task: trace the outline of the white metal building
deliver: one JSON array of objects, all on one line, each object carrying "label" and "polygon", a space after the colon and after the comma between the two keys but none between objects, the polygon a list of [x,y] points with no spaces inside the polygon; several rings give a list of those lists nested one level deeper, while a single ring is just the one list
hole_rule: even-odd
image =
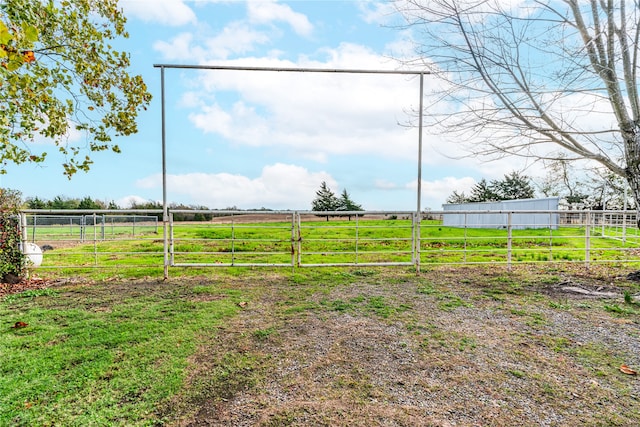
[{"label": "white metal building", "polygon": [[[455,204],[443,204],[443,225],[454,227],[485,228],[507,228],[510,219],[512,229],[543,228],[557,229],[559,221],[559,197],[552,198],[509,200],[493,202],[465,203]],[[539,213],[535,211],[545,211]]]}]

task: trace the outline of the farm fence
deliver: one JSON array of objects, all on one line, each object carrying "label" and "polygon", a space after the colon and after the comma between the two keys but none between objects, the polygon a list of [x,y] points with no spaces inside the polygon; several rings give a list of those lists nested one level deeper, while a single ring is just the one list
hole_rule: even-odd
[{"label": "farm fence", "polygon": [[[640,235],[636,226],[636,212],[620,211],[423,211],[420,216],[410,211],[358,211],[350,212],[169,210],[166,221],[162,221],[162,210],[107,210],[95,211],[75,210],[24,210],[20,215],[25,251],[35,246],[43,250],[41,268],[50,269],[77,268],[164,268],[166,277],[170,267],[260,267],[385,266],[400,265],[421,267],[446,264],[503,264],[553,262],[592,264],[605,262],[626,263],[640,262]],[[456,215],[455,226],[447,226],[447,215]],[[491,221],[477,222],[478,215],[490,215]],[[179,221],[175,218],[195,218],[200,221]],[[523,223],[523,218],[534,218],[530,224]]]}]

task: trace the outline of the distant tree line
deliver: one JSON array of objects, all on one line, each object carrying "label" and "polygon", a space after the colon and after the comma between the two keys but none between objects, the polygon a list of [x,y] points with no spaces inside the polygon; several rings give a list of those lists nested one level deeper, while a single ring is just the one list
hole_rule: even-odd
[{"label": "distant tree line", "polygon": [[[81,198],[70,198],[62,196],[57,196],[51,200],[44,200],[37,197],[31,198],[27,198],[24,204],[29,209],[75,210],[79,209],[94,210],[119,210],[123,209],[113,201],[108,203],[88,197]],[[207,213],[193,212],[195,213],[173,213],[174,221],[210,221],[217,214]],[[128,209],[141,210],[162,210],[164,205],[160,202],[152,201],[147,201],[143,202],[133,202]],[[169,208],[175,210],[209,210],[208,207],[200,205],[188,205],[172,203]],[[149,216],[155,216],[162,221],[162,213],[156,213]],[[235,207],[227,210],[237,210]]]},{"label": "distant tree line", "polygon": [[70,198],[62,196],[57,196],[51,200],[43,200],[38,197],[28,198],[26,199],[25,204],[28,209],[52,209],[59,210],[63,209],[67,210],[76,209],[87,209],[91,210],[104,209],[119,209],[119,206],[113,201],[106,203],[103,201],[93,199],[87,196],[81,199],[77,198]]},{"label": "distant tree line", "polygon": [[620,177],[602,168],[594,168],[580,172],[574,169],[567,161],[556,160],[545,164],[546,175],[536,182],[527,176],[515,171],[505,175],[503,179],[491,180],[482,179],[472,187],[469,193],[455,191],[446,199],[446,203],[453,204],[525,199],[536,197],[536,188],[542,197],[559,197],[562,205],[570,209],[589,209],[593,210],[635,208],[633,196],[626,191],[626,182]]}]

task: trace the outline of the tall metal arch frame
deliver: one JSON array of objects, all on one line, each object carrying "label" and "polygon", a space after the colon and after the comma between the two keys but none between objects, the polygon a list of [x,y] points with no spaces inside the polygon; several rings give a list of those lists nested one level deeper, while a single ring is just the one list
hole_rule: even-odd
[{"label": "tall metal arch frame", "polygon": [[224,65],[199,65],[177,64],[154,64],[154,68],[160,68],[161,76],[161,110],[162,166],[163,208],[164,266],[164,278],[168,279],[168,232],[167,228],[168,216],[166,175],[166,127],[165,104],[165,69],[221,70],[232,71],[277,72],[316,73],[351,74],[376,74],[399,75],[411,75],[419,77],[419,103],[418,126],[418,156],[416,210],[417,220],[416,251],[416,271],[420,271],[420,231],[421,209],[422,174],[423,128],[423,108],[424,86],[424,76],[432,73],[428,71],[396,70],[366,69],[341,69],[319,68],[273,67],[232,66]]}]

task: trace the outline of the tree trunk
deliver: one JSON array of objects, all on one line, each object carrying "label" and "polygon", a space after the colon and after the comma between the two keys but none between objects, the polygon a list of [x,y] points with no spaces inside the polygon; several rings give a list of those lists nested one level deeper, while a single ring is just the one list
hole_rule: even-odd
[{"label": "tree trunk", "polygon": [[626,160],[625,177],[628,183],[634,199],[636,207],[636,216],[638,229],[640,226],[640,132],[634,125],[634,131],[630,132],[626,132],[628,136],[625,138]]}]

